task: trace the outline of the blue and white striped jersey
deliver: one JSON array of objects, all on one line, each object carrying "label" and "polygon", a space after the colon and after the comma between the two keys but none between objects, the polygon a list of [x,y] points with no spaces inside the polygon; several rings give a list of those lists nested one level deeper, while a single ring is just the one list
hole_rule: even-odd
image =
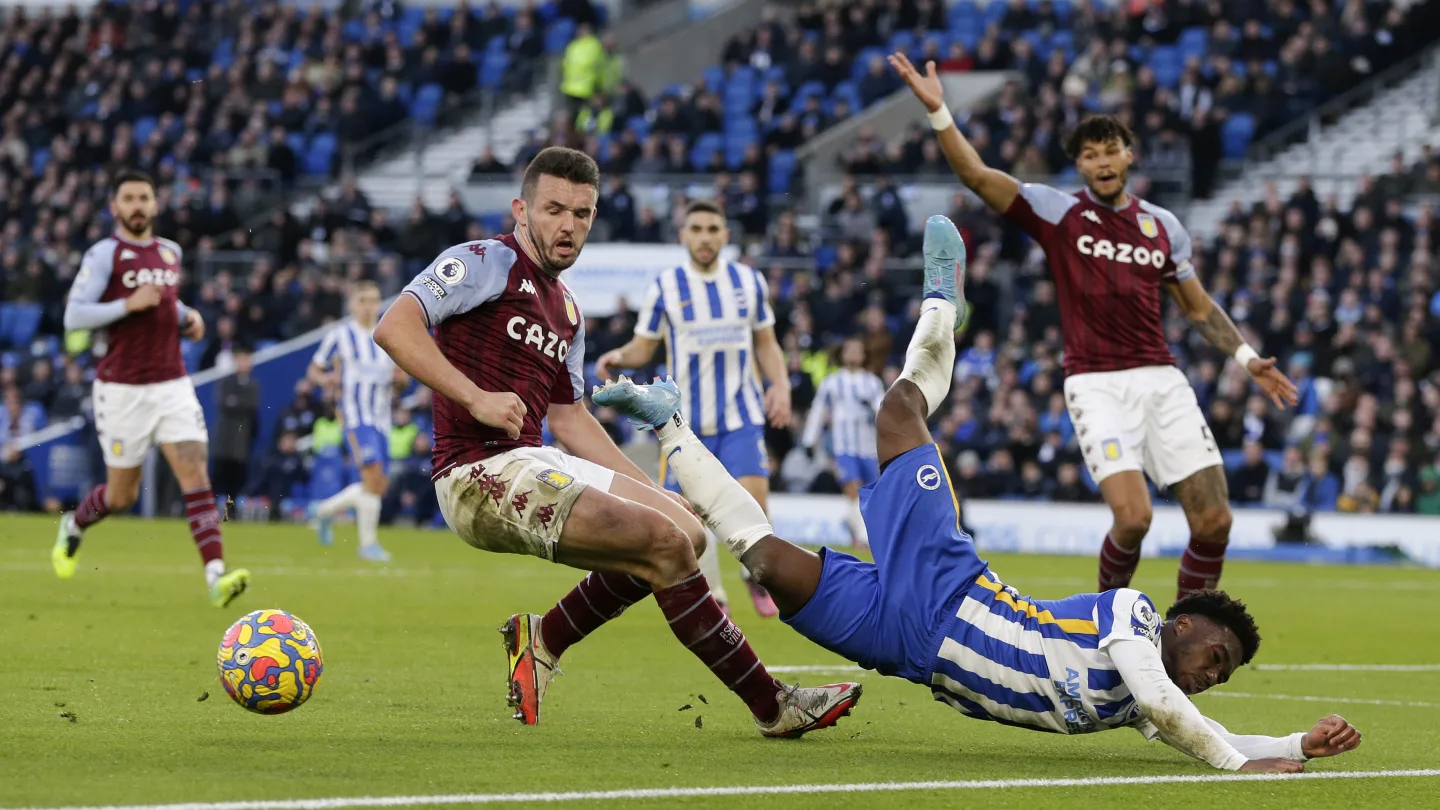
[{"label": "blue and white striped jersey", "polygon": [[312,359],[315,365],[328,370],[337,362],[340,367],[342,387],[339,407],[346,430],[361,426],[372,426],[388,434],[392,423],[391,416],[395,366],[391,358],[373,341],[373,329],[365,329],[352,319],[348,319],[329,329]]},{"label": "blue and white striped jersey", "polygon": [[987,571],[967,588],[939,648],[930,677],[935,698],[970,716],[1042,731],[1077,734],[1128,726],[1144,727],[1146,721],[1106,650],[1115,640],[1140,638],[1159,646],[1161,620],[1150,598],[1132,588],[1078,595],[1058,600],[1037,600],[1024,597]]},{"label": "blue and white striped jersey", "polygon": [[667,365],[681,391],[683,413],[697,434],[707,436],[765,424],[759,380],[754,359],[753,331],[774,326],[774,314],[768,302],[768,286],[759,272],[744,264],[725,262],[714,273],[702,274],[687,264],[661,273],[648,289],[634,332],[643,337],[666,340]]},{"label": "blue and white striped jersey", "polygon": [[828,376],[821,382],[810,411],[802,440],[804,447],[813,447],[820,439],[823,428],[828,420],[830,431],[830,453],[835,456],[852,456],[872,459],[877,457],[875,421],[885,390],[884,382],[876,375],[862,368],[853,370],[843,368]]}]

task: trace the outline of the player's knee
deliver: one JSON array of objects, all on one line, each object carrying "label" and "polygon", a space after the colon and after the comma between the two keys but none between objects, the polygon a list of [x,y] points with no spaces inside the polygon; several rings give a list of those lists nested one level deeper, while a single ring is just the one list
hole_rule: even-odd
[{"label": "player's knee", "polygon": [[[657,520],[647,520],[645,550],[645,564],[650,571],[646,578],[653,584],[662,585],[674,583],[698,567],[696,550],[691,539],[678,526],[668,519],[662,517]],[[703,532],[700,540],[703,550]]]},{"label": "player's knee", "polygon": [[1138,545],[1148,533],[1153,517],[1153,510],[1147,505],[1135,506],[1123,505],[1113,509],[1113,523],[1112,538],[1118,543],[1125,545],[1133,544]]},{"label": "player's knee", "polygon": [[122,512],[133,507],[139,497],[139,488],[137,484],[133,486],[119,485],[110,485],[106,487],[105,499],[110,512]]},{"label": "player's knee", "polygon": [[1202,541],[1214,543],[1227,543],[1233,521],[1232,514],[1227,504],[1216,504],[1201,509],[1191,516],[1190,524],[1192,536]]}]

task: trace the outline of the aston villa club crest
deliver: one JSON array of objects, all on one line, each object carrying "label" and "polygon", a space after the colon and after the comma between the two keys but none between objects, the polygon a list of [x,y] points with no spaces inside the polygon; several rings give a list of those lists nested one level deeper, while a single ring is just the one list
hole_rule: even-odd
[{"label": "aston villa club crest", "polygon": [[1154,238],[1159,235],[1158,225],[1155,219],[1152,215],[1142,213],[1137,215],[1137,218],[1140,230],[1145,237]]},{"label": "aston villa club crest", "polygon": [[169,248],[164,245],[160,246],[158,251],[160,256],[165,263],[172,265],[177,263],[177,255]]},{"label": "aston villa club crest", "polygon": [[568,320],[571,325],[578,325],[578,311],[572,297],[567,290],[564,295],[565,301],[565,309]]}]

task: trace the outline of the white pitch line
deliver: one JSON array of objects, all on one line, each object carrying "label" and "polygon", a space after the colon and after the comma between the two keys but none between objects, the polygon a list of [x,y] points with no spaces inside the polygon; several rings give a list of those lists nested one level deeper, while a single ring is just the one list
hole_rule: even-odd
[{"label": "white pitch line", "polygon": [[1440,708],[1440,703],[1417,701],[1329,697],[1306,695],[1270,694],[1242,692],[1218,691],[1205,693],[1207,697],[1216,697],[1289,700],[1312,702],[1407,707]]},{"label": "white pitch line", "polygon": [[1255,664],[1254,669],[1270,671],[1319,671],[1342,672],[1440,672],[1440,664],[1410,665],[1384,664],[1343,664],[1314,663],[1310,664]]},{"label": "white pitch line", "polygon": [[796,785],[693,787],[566,792],[343,797],[285,800],[45,808],[31,808],[27,810],[337,810],[341,808],[406,807],[467,804],[550,803],[581,801],[614,801],[706,797],[838,793],[874,793],[887,792],[1132,786],[1139,785],[1378,778],[1440,778],[1440,769],[1340,772],[1314,772],[1295,774],[1258,774],[1242,773],[1073,778],[902,782]]}]

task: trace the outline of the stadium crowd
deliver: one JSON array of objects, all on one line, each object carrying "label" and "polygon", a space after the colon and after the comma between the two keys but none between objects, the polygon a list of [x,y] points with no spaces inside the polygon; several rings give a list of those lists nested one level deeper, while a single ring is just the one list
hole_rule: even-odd
[{"label": "stadium crowd", "polygon": [[[15,19],[0,36],[0,98],[0,154],[5,304],[37,302],[40,314],[27,333],[8,317],[0,382],[0,509],[42,505],[14,440],[46,423],[87,414],[89,364],[84,342],[60,341],[61,303],[81,250],[104,233],[103,180],[113,165],[138,162],[163,178],[160,232],[181,240],[199,283],[186,294],[211,324],[208,340],[187,350],[192,369],[223,366],[248,382],[252,350],[305,332],[342,315],[345,280],[370,276],[391,296],[443,245],[487,237],[512,223],[466,210],[457,194],[443,212],[416,204],[402,216],[371,205],[351,181],[303,215],[276,211],[265,226],[239,232],[242,193],[200,166],[228,165],[248,131],[268,148],[307,128],[326,100],[371,99],[372,85],[290,84],[285,90],[317,95],[308,116],[273,137],[266,106],[240,102],[248,91],[189,89],[186,104],[142,143],[112,136],[134,130],[126,79],[148,63],[80,59],[66,42],[147,42],[163,25],[235,31],[235,64],[259,62],[306,28],[322,42],[336,26],[306,16],[275,27],[262,20],[295,12],[271,3],[248,17],[223,4],[205,13],[161,3],[140,13],[106,5],[95,21]],[[1440,513],[1440,321],[1434,209],[1414,201],[1440,191],[1440,159],[1428,151],[1419,162],[1367,180],[1348,211],[1308,190],[1233,212],[1221,234],[1196,251],[1200,275],[1258,348],[1278,356],[1303,393],[1294,413],[1277,413],[1248,389],[1244,376],[1170,316],[1172,350],[1194,384],[1231,472],[1232,499],[1238,503],[1300,509]],[[1200,2],[1154,5],[1136,19],[1077,6],[1012,4],[968,46],[955,9],[907,1],[802,9],[793,23],[772,19],[726,46],[721,79],[745,68],[770,71],[788,54],[821,62],[812,81],[837,80],[820,108],[834,112],[842,72],[822,73],[837,50],[865,104],[894,86],[859,56],[907,31],[949,31],[943,69],[1017,68],[1025,72],[1033,109],[1018,84],[966,124],[993,161],[1023,175],[1056,174],[1055,134],[1093,104],[1125,110],[1141,134],[1147,168],[1170,148],[1178,165],[1199,166],[1209,147],[1193,122],[1220,127],[1221,110],[1249,109],[1263,132],[1267,110],[1305,108],[1401,57],[1410,40],[1388,7],[1272,4],[1238,25]],[[846,152],[847,183],[814,232],[803,231],[795,214],[777,206],[774,153],[791,149],[770,137],[794,123],[812,134],[827,123],[771,96],[797,81],[761,85],[747,114],[767,128],[755,142],[719,146],[695,163],[697,140],[726,115],[732,91],[725,85],[648,101],[622,79],[607,42],[582,22],[575,59],[594,84],[573,86],[574,107],[529,141],[512,166],[483,153],[471,176],[507,176],[547,143],[579,143],[601,157],[608,171],[601,209],[609,239],[650,242],[672,239],[674,214],[639,206],[625,175],[723,169],[717,184],[751,262],[767,273],[795,389],[796,423],[768,431],[778,491],[834,491],[823,457],[795,447],[805,411],[843,336],[862,335],[872,369],[892,381],[915,316],[913,289],[893,268],[916,249],[916,229],[890,176],[948,175],[922,129],[891,145],[862,141]],[[1095,501],[1061,397],[1059,311],[1041,257],[1019,232],[958,193],[949,212],[970,244],[969,321],[956,365],[957,384],[934,425],[962,496]],[[341,445],[332,392],[302,379],[266,446],[243,442],[216,457],[248,460],[232,490],[273,503],[295,498],[319,474],[334,476]],[[413,390],[397,410],[389,517],[433,521],[427,394]],[[1130,55],[1132,45],[1177,42],[1196,25],[1208,30],[1206,55],[1174,82]],[[96,111],[115,101],[115,124],[70,124],[64,95],[43,92],[47,76],[94,72]],[[1379,50],[1350,51],[1343,77],[1319,84],[1317,41],[1368,42]],[[629,339],[632,314],[587,324],[589,360]],[[1063,75],[1049,58],[1029,69],[1036,31],[1081,56]],[[238,248],[263,257],[238,268],[209,258]],[[631,440],[630,428],[602,410],[601,420],[618,440]],[[193,68],[223,81],[201,46]],[[119,155],[81,149],[93,135]],[[429,16],[415,38],[441,39]],[[245,421],[247,394],[224,419]],[[229,126],[217,110],[248,110]],[[1305,81],[1281,81],[1291,61]],[[1196,191],[1214,174],[1195,169]],[[1273,58],[1282,69],[1271,79],[1263,64]],[[921,32],[914,47],[940,48]],[[1235,88],[1237,64],[1252,78]],[[629,127],[644,117],[649,134]]]}]

